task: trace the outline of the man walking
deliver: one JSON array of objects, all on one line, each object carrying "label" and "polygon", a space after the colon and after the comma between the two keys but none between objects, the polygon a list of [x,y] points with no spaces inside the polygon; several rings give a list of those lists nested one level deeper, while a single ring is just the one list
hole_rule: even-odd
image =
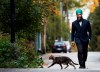
[{"label": "man walking", "polygon": [[86,68],[85,63],[87,59],[88,45],[90,39],[91,41],[91,29],[90,22],[84,19],[83,19],[82,15],[83,13],[81,9],[77,9],[76,12],[77,20],[75,20],[72,24],[72,29],[71,33],[72,31],[71,36],[71,40],[72,40],[71,44],[73,45],[75,40],[75,42],[77,47],[78,53],[78,59],[80,67],[78,68]]}]

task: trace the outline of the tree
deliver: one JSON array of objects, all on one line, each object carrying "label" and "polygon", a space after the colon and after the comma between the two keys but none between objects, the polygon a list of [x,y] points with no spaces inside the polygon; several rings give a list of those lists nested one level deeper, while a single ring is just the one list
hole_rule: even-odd
[{"label": "tree", "polygon": [[64,18],[61,25],[61,19],[60,21],[61,17],[62,16],[54,15],[50,15],[47,20],[47,29],[46,33],[47,35],[47,39],[46,37],[47,41],[46,40],[47,44],[46,47],[47,45],[47,51],[50,51],[52,49],[52,45],[53,45],[55,40],[60,40],[61,36],[63,39],[64,40],[68,40],[69,34],[69,27],[67,23],[66,25],[66,21],[65,23]]},{"label": "tree", "polygon": [[1,1],[0,2],[0,30],[4,31],[2,32],[6,32],[10,31],[9,29],[10,23],[10,19],[9,18],[10,10],[9,12],[10,8],[9,9],[10,5],[9,6],[10,2],[7,0],[3,0]]},{"label": "tree", "polygon": [[49,16],[47,24],[47,35],[50,39],[54,40],[58,39],[62,36],[64,39],[68,39],[68,35],[69,31],[68,25],[64,22],[64,19],[61,25],[61,19],[60,21],[61,16],[54,15],[50,15],[52,16]]},{"label": "tree", "polygon": [[99,51],[100,49],[99,41],[100,43],[99,38],[100,40],[100,25],[99,27],[100,21],[100,0],[99,1],[99,5],[95,10],[94,12],[90,14],[89,19],[92,24],[92,30],[93,32],[91,42],[90,44],[92,52],[93,51]]},{"label": "tree", "polygon": [[[30,1],[24,0],[15,0],[15,30],[18,34],[18,32],[22,32],[26,33],[24,32],[33,33],[36,31],[41,31],[42,15],[40,9],[41,9],[37,4],[33,4],[33,0],[28,0]],[[9,19],[10,10],[9,6],[10,0],[3,0],[1,1],[0,2],[0,7],[1,7],[0,11],[1,9],[0,14],[0,26],[1,24],[0,28],[1,26],[1,31],[5,33],[10,33],[10,17]]]},{"label": "tree", "polygon": [[[32,40],[35,40],[35,36],[36,32],[42,32],[43,28],[42,30],[42,20],[45,16],[47,18],[49,15],[54,13],[55,7],[55,2],[52,0],[15,0],[15,30],[18,37],[18,38],[23,37],[23,38],[27,38],[29,37],[34,39]],[[0,8],[1,6],[0,15],[0,23],[1,31],[4,33],[10,33],[10,20],[9,16],[10,12],[9,6],[10,0],[4,0],[0,1]]]},{"label": "tree", "polygon": [[[29,31],[29,33],[32,32],[30,33],[34,33],[34,31],[38,31],[37,32],[41,31],[42,27],[42,17],[44,16],[48,16],[51,12],[52,14],[54,9],[53,6],[54,8],[53,2],[50,1],[52,0],[41,1],[43,0],[28,0],[30,1],[26,0],[15,0],[15,31],[18,32],[22,31],[24,32]],[[5,32],[9,32],[10,34],[10,17],[9,19],[10,10],[9,6],[10,0],[4,0],[0,1],[0,9],[1,7],[0,12],[0,25],[1,25],[0,27],[1,31],[5,33]]]}]

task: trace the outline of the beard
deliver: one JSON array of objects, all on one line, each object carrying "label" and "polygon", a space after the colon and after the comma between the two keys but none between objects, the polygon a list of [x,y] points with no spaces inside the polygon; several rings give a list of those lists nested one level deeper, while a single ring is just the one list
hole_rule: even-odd
[{"label": "beard", "polygon": [[77,17],[77,20],[80,21],[84,18],[81,17]]}]

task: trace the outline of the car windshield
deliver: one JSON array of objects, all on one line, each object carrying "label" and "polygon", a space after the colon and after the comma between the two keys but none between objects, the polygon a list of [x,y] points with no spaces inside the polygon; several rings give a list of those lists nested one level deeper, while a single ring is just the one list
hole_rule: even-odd
[{"label": "car windshield", "polygon": [[55,42],[55,45],[60,45],[64,44],[64,42]]}]

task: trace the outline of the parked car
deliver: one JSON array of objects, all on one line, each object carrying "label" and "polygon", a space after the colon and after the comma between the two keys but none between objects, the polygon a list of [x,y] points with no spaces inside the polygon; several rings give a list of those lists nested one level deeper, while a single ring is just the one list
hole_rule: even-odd
[{"label": "parked car", "polygon": [[70,41],[62,41],[66,44],[67,48],[67,52],[69,52],[70,54],[71,50],[71,46]]},{"label": "parked car", "polygon": [[55,41],[54,46],[53,44],[52,50],[53,54],[55,52],[62,52],[66,53],[67,52],[67,48],[65,47],[67,47],[65,43],[62,41]]}]

